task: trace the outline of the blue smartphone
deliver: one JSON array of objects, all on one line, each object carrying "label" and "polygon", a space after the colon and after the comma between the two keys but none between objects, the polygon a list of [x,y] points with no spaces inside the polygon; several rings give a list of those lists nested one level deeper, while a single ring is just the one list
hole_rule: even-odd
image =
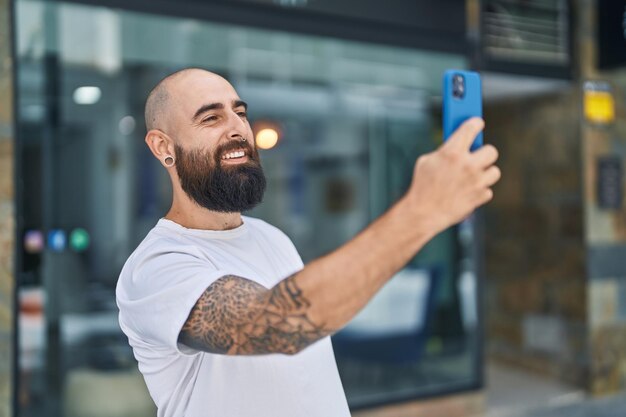
[{"label": "blue smartphone", "polygon": [[[480,76],[477,72],[459,70],[448,70],[444,73],[443,80],[443,124],[444,140],[447,140],[464,121],[472,117],[482,117],[482,88]],[[475,139],[471,147],[471,152],[483,146],[483,133],[481,132]]]}]

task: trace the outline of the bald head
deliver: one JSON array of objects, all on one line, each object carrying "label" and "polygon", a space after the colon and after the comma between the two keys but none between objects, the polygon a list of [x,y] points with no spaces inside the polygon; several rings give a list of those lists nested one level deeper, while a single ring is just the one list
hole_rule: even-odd
[{"label": "bald head", "polygon": [[192,75],[200,75],[210,77],[216,77],[224,80],[221,76],[206,70],[198,68],[186,68],[175,72],[165,77],[153,88],[148,96],[145,107],[145,121],[147,130],[158,129],[167,132],[170,125],[169,116],[174,113],[172,107],[176,105],[180,90],[179,85],[184,79]]}]

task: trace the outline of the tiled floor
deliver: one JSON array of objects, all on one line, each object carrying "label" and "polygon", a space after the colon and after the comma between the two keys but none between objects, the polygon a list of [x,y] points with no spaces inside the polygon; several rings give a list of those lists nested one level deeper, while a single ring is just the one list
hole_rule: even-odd
[{"label": "tiled floor", "polygon": [[487,411],[484,417],[626,417],[626,394],[599,399],[588,399],[583,392],[543,377],[495,364],[489,364],[487,372]]}]

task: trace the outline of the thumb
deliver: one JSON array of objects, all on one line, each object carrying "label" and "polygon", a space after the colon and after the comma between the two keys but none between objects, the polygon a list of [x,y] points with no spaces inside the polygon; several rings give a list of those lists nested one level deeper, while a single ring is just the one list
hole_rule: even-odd
[{"label": "thumb", "polygon": [[484,128],[485,124],[482,118],[474,117],[465,121],[450,137],[446,143],[450,146],[464,151],[469,150],[476,137]]}]

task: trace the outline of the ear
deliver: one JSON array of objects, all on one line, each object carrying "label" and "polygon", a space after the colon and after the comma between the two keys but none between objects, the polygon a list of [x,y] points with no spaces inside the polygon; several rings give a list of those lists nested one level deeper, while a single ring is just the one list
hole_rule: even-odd
[{"label": "ear", "polygon": [[167,163],[165,159],[171,157],[175,162],[175,157],[174,142],[167,134],[160,130],[156,129],[148,131],[145,138],[145,142],[153,154],[165,168],[170,168],[173,166],[168,159]]}]

